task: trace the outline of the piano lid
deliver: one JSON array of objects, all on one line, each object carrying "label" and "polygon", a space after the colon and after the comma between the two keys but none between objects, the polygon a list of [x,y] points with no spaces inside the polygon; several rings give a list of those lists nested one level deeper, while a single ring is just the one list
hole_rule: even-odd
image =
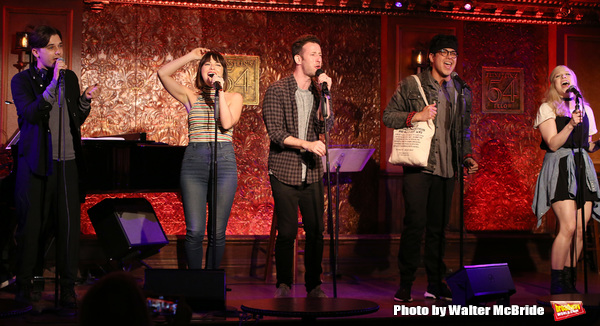
[{"label": "piano lid", "polygon": [[86,139],[82,140],[83,148],[83,155],[85,163],[85,171],[82,181],[87,193],[141,192],[178,191],[180,170],[184,152],[186,146],[172,146],[160,143],[136,140],[118,140],[102,138],[104,139]]}]

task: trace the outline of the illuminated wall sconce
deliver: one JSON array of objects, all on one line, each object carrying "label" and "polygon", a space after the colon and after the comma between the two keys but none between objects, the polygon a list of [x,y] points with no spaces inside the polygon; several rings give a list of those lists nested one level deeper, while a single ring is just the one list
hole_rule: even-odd
[{"label": "illuminated wall sconce", "polygon": [[[84,3],[90,8],[92,12],[97,13],[103,11],[105,7],[106,6],[110,4],[110,0],[83,0]],[[176,2],[171,2],[174,3]]]},{"label": "illuminated wall sconce", "polygon": [[[18,53],[18,59],[17,63],[13,65],[19,72],[23,70],[31,61],[31,56],[30,58],[31,51],[29,47],[29,34],[25,32],[16,32],[15,52]],[[27,62],[23,61],[23,54],[30,54]]]},{"label": "illuminated wall sconce", "polygon": [[428,62],[427,53],[425,50],[420,50],[414,49],[416,50],[412,50],[412,64],[417,74],[421,72],[422,69],[428,66]]},{"label": "illuminated wall sconce", "polygon": [[473,1],[471,0],[465,0],[463,6],[463,8],[467,11],[471,11],[474,7]]}]

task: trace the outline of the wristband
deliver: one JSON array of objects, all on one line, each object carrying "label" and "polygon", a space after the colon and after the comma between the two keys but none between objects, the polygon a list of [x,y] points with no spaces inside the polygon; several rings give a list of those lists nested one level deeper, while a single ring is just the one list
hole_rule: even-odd
[{"label": "wristband", "polygon": [[412,120],[414,116],[417,112],[415,111],[411,112],[408,115],[406,122],[407,127],[413,127],[412,122]]}]

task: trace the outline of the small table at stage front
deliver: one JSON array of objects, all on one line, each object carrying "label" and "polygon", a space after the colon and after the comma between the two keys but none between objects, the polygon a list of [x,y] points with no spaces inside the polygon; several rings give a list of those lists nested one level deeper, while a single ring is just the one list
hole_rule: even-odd
[{"label": "small table at stage front", "polygon": [[379,305],[373,301],[345,298],[275,298],[271,299],[255,300],[241,306],[241,310],[259,317],[258,319],[266,316],[300,318],[306,322],[313,322],[318,318],[325,318],[355,316],[373,313],[379,310]]}]

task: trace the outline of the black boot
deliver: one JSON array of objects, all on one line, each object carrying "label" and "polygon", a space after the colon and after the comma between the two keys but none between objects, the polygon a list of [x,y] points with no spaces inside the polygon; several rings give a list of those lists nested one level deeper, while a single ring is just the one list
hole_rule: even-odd
[{"label": "black boot", "polygon": [[551,272],[551,285],[550,290],[551,294],[559,294],[566,293],[564,287],[564,279],[563,270],[556,270],[552,269]]},{"label": "black boot", "polygon": [[18,279],[17,280],[17,291],[15,297],[15,301],[27,305],[31,305],[32,303],[31,296],[32,288],[31,281],[27,282],[27,281],[23,282]]},{"label": "black boot", "polygon": [[563,282],[564,293],[579,293],[579,292],[576,288],[576,277],[577,271],[576,267],[567,267],[565,266],[563,270]]},{"label": "black boot", "polygon": [[32,287],[31,298],[33,302],[36,302],[41,300],[43,291],[44,291],[45,285],[45,280],[43,276],[34,276]]},{"label": "black boot", "polygon": [[74,285],[61,285],[60,298],[60,304],[63,309],[77,310],[77,297],[76,293],[74,289]]}]

